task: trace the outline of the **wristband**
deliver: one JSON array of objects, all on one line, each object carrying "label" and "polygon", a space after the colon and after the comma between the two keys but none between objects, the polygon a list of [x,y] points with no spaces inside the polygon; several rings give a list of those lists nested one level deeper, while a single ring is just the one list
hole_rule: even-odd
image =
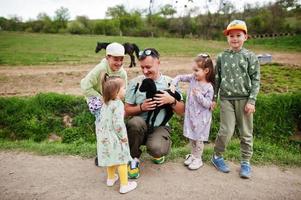
[{"label": "wristband", "polygon": [[143,103],[139,104],[140,110],[142,112],[143,112],[142,108],[142,104]]}]

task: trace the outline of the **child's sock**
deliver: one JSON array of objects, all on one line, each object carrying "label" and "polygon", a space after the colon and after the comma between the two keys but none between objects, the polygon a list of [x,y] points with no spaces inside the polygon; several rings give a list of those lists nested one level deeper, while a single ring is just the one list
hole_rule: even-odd
[{"label": "child's sock", "polygon": [[115,177],[115,173],[117,166],[109,166],[111,167],[107,167],[107,179],[114,179]]},{"label": "child's sock", "polygon": [[200,159],[201,159],[201,156],[203,152],[204,146],[204,145],[203,141],[197,140],[190,140],[192,147],[192,154],[195,158]]},{"label": "child's sock", "polygon": [[128,185],[128,177],[127,168],[127,164],[122,164],[124,165],[119,165],[118,167],[118,171],[120,179],[120,184],[121,186]]}]

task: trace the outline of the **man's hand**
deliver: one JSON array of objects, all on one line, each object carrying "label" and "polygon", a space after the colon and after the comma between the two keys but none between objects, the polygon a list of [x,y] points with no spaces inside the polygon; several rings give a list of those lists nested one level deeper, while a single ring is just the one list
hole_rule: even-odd
[{"label": "man's hand", "polygon": [[150,97],[149,99],[145,99],[144,101],[141,105],[142,112],[143,111],[147,111],[154,110],[156,107],[157,106],[156,101],[153,101]]},{"label": "man's hand", "polygon": [[251,115],[250,114],[255,112],[255,105],[248,103],[245,105],[245,111],[247,115]]},{"label": "man's hand", "polygon": [[161,106],[165,104],[172,104],[174,102],[175,98],[173,97],[166,91],[161,90],[162,93],[161,94],[159,93],[155,95],[154,99],[158,106]]}]

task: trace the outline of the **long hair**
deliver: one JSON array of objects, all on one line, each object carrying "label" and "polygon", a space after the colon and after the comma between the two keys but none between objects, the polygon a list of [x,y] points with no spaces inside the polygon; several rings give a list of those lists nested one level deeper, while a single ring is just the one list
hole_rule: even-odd
[{"label": "long hair", "polygon": [[207,69],[210,71],[206,74],[206,78],[207,82],[210,82],[214,87],[215,81],[215,73],[212,60],[211,59],[208,55],[207,57],[201,56],[197,56],[194,60],[197,64],[198,67],[202,69]]},{"label": "long hair", "polygon": [[115,100],[118,94],[121,87],[122,87],[123,81],[119,76],[111,76],[111,77],[106,73],[103,78],[102,81],[102,91],[104,103],[107,104],[111,100]]}]

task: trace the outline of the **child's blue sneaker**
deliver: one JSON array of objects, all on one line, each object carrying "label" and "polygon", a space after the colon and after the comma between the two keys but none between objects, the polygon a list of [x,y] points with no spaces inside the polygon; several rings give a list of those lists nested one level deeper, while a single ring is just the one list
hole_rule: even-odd
[{"label": "child's blue sneaker", "polygon": [[249,163],[247,162],[243,162],[241,163],[240,176],[242,178],[249,179],[251,175],[251,167]]},{"label": "child's blue sneaker", "polygon": [[223,157],[219,157],[215,158],[215,157],[213,154],[211,161],[212,163],[216,168],[218,170],[225,173],[229,173],[230,171],[229,167],[228,167],[224,161]]}]

